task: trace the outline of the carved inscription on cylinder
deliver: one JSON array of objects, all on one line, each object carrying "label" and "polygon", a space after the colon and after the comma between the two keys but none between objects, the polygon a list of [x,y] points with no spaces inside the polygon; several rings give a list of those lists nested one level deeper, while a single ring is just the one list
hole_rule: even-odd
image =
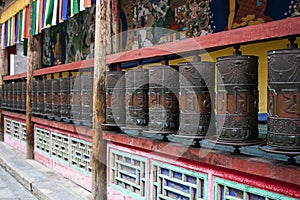
[{"label": "carved inscription on cylinder", "polygon": [[258,57],[254,56],[247,56],[235,55],[233,56],[229,56],[217,58],[217,67],[218,71],[217,76],[217,127],[218,139],[219,141],[234,142],[252,142],[258,140]]},{"label": "carved inscription on cylinder", "polygon": [[300,49],[286,49],[282,50],[268,51],[268,112],[269,116],[268,121],[267,145],[278,149],[287,150],[300,151],[300,86]]}]

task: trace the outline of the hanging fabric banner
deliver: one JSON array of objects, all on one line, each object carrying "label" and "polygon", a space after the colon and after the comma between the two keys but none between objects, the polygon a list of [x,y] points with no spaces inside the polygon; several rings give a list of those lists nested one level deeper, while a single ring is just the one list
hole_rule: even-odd
[{"label": "hanging fabric banner", "polygon": [[78,0],[71,0],[71,17],[72,17],[79,12],[78,7]]},{"label": "hanging fabric banner", "polygon": [[53,0],[46,0],[47,2],[46,6],[45,19],[45,28],[47,28],[51,27],[52,20],[53,16],[53,12],[54,2]]},{"label": "hanging fabric banner", "polygon": [[90,0],[84,0],[84,7],[87,8],[92,6],[92,1]]},{"label": "hanging fabric banner", "polygon": [[9,36],[8,32],[10,31],[8,31],[9,27],[9,20],[5,22],[5,47],[9,46],[8,45],[8,40]]},{"label": "hanging fabric banner", "polygon": [[46,0],[40,0],[39,4],[38,7],[39,5],[39,10],[40,12],[38,14],[38,18],[39,22],[38,27],[38,33],[41,33],[41,29],[42,30],[44,26],[43,19],[44,9],[43,11],[44,5],[44,1]]},{"label": "hanging fabric banner", "polygon": [[68,0],[61,0],[63,1],[62,6],[62,20],[68,20],[68,9],[69,5],[68,4]]},{"label": "hanging fabric banner", "polygon": [[84,0],[80,0],[80,11],[84,11],[85,9],[84,4]]},{"label": "hanging fabric banner", "polygon": [[5,35],[6,37],[5,32],[6,26],[5,28],[5,24],[6,23],[2,24],[2,31],[1,35],[2,33],[1,38],[1,48],[4,49],[5,49]]},{"label": "hanging fabric banner", "polygon": [[57,17],[59,4],[58,6],[59,3],[58,0],[54,0],[53,11],[53,16],[52,20],[51,25],[54,26],[57,24]]},{"label": "hanging fabric banner", "polygon": [[31,34],[34,35],[35,35],[36,29],[37,27],[36,26],[37,22],[36,24],[37,18],[36,19],[37,11],[37,0],[34,0],[32,6],[32,27]]},{"label": "hanging fabric banner", "polygon": [[19,36],[18,38],[19,30],[19,14],[16,14],[15,18],[14,16],[15,20],[15,29],[14,36],[15,34],[14,38],[14,42],[15,44],[20,42],[18,40]]},{"label": "hanging fabric banner", "polygon": [[23,39],[28,39],[29,33],[28,21],[29,17],[29,9],[28,7],[24,9],[23,16],[24,20],[23,27],[24,25],[23,32]]},{"label": "hanging fabric banner", "polygon": [[62,13],[63,1],[61,0],[59,0],[59,11],[58,9],[59,20],[58,18],[59,23],[62,23],[63,21],[62,17]]}]

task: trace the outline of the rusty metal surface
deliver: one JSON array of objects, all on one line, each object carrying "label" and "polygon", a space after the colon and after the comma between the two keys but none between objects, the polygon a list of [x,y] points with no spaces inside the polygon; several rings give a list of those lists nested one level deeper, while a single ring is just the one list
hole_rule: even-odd
[{"label": "rusty metal surface", "polygon": [[126,128],[136,128],[145,129],[148,124],[148,101],[149,81],[148,70],[142,69],[138,69],[134,70],[131,70],[127,71],[125,75],[126,83],[126,92],[125,96],[126,100]]},{"label": "rusty metal surface", "polygon": [[60,78],[60,116],[61,118],[66,120],[70,119],[70,78],[68,77],[66,78]]},{"label": "rusty metal surface", "polygon": [[149,68],[149,95],[148,99],[149,111],[149,122],[148,127],[149,133],[156,133],[165,134],[174,133],[178,130],[179,124],[179,104],[178,100],[179,86],[179,78],[178,67],[162,66],[155,66]]},{"label": "rusty metal surface", "polygon": [[20,97],[21,102],[20,111],[26,111],[26,82],[24,81],[22,82],[21,83],[21,99]]},{"label": "rusty metal surface", "polygon": [[81,117],[82,123],[83,125],[92,126],[92,115],[93,109],[92,111],[93,95],[93,75],[91,74],[87,74],[89,75],[82,75],[81,78]]},{"label": "rusty metal surface", "polygon": [[218,142],[222,141],[228,143],[251,143],[258,139],[258,57],[254,56],[250,56],[232,55],[234,56],[217,57],[217,67],[218,71],[217,78],[217,103],[216,107],[217,113],[217,124]]},{"label": "rusty metal surface", "polygon": [[268,112],[269,116],[268,121],[267,145],[278,150],[287,151],[293,151],[300,152],[300,76],[300,49],[285,49],[281,50],[268,51],[268,77],[269,75],[268,84]]},{"label": "rusty metal surface", "polygon": [[78,76],[71,76],[70,79],[70,106],[71,104],[70,118],[74,124],[75,123],[78,124],[81,119],[81,77],[80,75]]},{"label": "rusty metal surface", "polygon": [[37,80],[37,115],[41,115],[44,116],[45,114],[45,81],[43,80]]},{"label": "rusty metal surface", "polygon": [[[215,63],[211,62],[193,62],[191,63],[180,63],[180,93],[179,97],[180,107],[180,125],[178,133],[176,136],[179,137],[194,139],[204,138],[209,128],[212,117],[214,112],[213,107],[214,103],[215,67]],[[215,125],[213,122],[211,126]]]},{"label": "rusty metal surface", "polygon": [[126,117],[125,110],[125,73],[121,71],[108,71],[107,73],[106,86],[106,124],[120,126],[124,126],[125,122],[125,115]]},{"label": "rusty metal surface", "polygon": [[53,97],[52,92],[52,79],[45,79],[44,82],[44,102],[45,102],[44,106],[45,108],[44,113],[48,118],[52,119],[53,115],[52,117],[52,101]]},{"label": "rusty metal surface", "polygon": [[60,110],[61,102],[60,83],[60,79],[52,79],[51,82],[52,89],[51,87],[52,93],[52,117],[59,121],[60,119]]}]

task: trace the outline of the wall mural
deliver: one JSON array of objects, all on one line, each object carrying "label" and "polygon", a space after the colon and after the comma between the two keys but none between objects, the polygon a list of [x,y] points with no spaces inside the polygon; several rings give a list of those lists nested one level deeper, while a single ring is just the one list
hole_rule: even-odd
[{"label": "wall mural", "polygon": [[291,16],[299,7],[299,0],[219,0],[140,0],[136,1],[132,0],[120,0],[121,4],[120,17],[120,31],[126,31],[121,34],[120,43],[120,50],[123,51],[135,49],[173,41],[190,37],[195,37],[240,27],[248,26],[286,18]]},{"label": "wall mural", "polygon": [[94,56],[94,48],[95,26],[95,4],[92,7],[78,14],[71,18],[67,21],[49,29],[44,29],[43,54],[43,63],[44,67],[73,62],[95,57]]}]

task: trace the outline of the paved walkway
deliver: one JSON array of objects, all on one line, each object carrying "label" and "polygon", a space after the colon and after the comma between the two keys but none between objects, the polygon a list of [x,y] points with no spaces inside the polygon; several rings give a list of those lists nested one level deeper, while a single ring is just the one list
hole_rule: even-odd
[{"label": "paved walkway", "polygon": [[[6,183],[8,179],[6,179],[0,172],[0,200],[11,199],[19,199],[24,200],[31,199],[35,199],[34,196],[38,199],[47,200],[80,200],[91,199],[91,193],[83,188],[57,174],[50,169],[33,160],[27,160],[23,154],[14,149],[6,143],[0,142],[0,165],[2,172],[5,168],[5,170],[20,183],[29,191],[29,193],[23,190],[17,192],[18,188],[10,187],[11,183]],[[30,192],[34,194],[33,198],[26,198],[25,194],[29,194]],[[23,195],[21,197],[17,196],[21,194]],[[15,186],[20,185],[21,184],[16,184]],[[16,195],[15,197],[12,195]]]},{"label": "paved walkway", "polygon": [[18,182],[17,182],[15,178],[10,175],[6,170],[1,167],[0,168],[0,199],[3,200],[36,200],[37,198],[30,192],[26,189]]}]

